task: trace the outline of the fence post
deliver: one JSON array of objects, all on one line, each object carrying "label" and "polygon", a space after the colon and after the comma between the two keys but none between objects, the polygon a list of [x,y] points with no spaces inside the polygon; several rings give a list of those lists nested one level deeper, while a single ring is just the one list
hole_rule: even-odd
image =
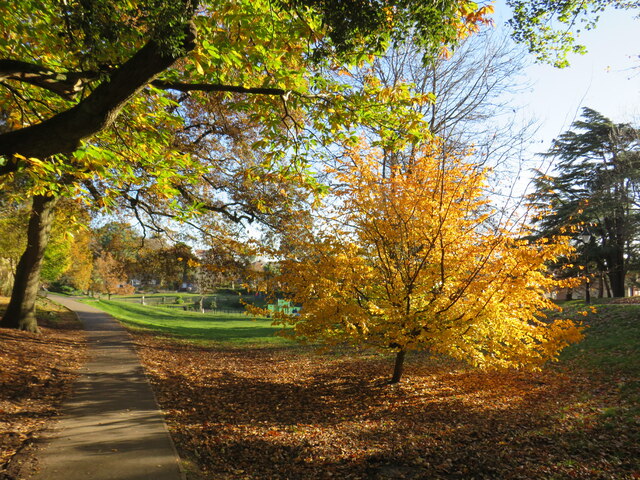
[{"label": "fence post", "polygon": [[143,294],[141,297],[141,304],[144,305],[145,305],[145,297]]}]

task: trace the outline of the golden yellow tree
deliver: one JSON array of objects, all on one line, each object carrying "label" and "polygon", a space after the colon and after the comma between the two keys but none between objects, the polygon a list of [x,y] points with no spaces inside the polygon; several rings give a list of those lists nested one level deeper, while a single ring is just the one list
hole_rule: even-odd
[{"label": "golden yellow tree", "polygon": [[486,198],[486,170],[469,164],[464,157],[445,154],[441,144],[435,140],[401,165],[387,167],[385,176],[378,151],[361,146],[351,149],[333,173],[339,184],[330,219],[317,226],[314,232],[297,233],[298,248],[289,250],[297,255],[282,259],[277,285],[292,301],[302,305],[299,315],[276,314],[275,323],[292,326],[296,336],[304,340],[331,343],[349,342],[397,352],[392,383],[400,381],[406,351],[425,350],[465,360],[478,367],[537,367],[556,356],[562,348],[581,337],[580,328],[568,319],[548,319],[547,314],[557,308],[547,295],[564,282],[548,275],[545,265],[558,256],[570,253],[570,246],[562,239],[532,241],[526,239],[527,228],[504,221]]}]

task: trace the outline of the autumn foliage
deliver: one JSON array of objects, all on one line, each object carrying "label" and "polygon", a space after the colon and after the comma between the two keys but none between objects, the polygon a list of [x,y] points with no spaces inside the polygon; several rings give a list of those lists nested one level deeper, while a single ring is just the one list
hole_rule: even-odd
[{"label": "autumn foliage", "polygon": [[563,347],[581,338],[580,329],[571,320],[549,319],[545,313],[557,308],[547,295],[565,282],[547,274],[546,263],[571,251],[563,238],[537,241],[527,240],[527,228],[504,219],[504,215],[490,205],[484,193],[486,186],[486,170],[468,162],[464,155],[444,154],[443,145],[435,141],[423,147],[408,161],[388,168],[385,176],[380,151],[361,145],[352,149],[332,172],[339,186],[332,201],[333,207],[322,212],[326,220],[318,223],[313,231],[299,231],[289,243],[274,286],[302,307],[299,315],[275,314],[276,323],[292,327],[297,338],[334,344],[345,342],[399,352],[393,381],[399,381],[405,351],[426,350],[464,360],[478,367],[537,367],[556,356]]},{"label": "autumn foliage", "polygon": [[105,252],[99,257],[95,259],[94,264],[93,277],[91,283],[91,287],[92,291],[109,295],[114,294],[129,295],[134,292],[134,286],[127,284],[127,279],[122,267],[114,257],[109,252]]}]

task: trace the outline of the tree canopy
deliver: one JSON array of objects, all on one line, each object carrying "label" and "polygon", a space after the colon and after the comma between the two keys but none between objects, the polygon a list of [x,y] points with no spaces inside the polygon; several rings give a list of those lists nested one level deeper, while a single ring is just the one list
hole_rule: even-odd
[{"label": "tree canopy", "polygon": [[513,36],[516,41],[526,44],[529,50],[541,61],[553,64],[558,67],[565,67],[569,65],[568,57],[570,53],[585,53],[586,48],[575,41],[582,30],[589,30],[595,28],[599,18],[599,14],[608,8],[625,9],[633,11],[640,8],[640,3],[636,0],[586,0],[578,2],[555,0],[507,0],[507,5],[511,7],[514,13],[512,18],[509,22],[513,30]]},{"label": "tree canopy", "polygon": [[[98,1],[94,2],[31,0],[6,9],[1,21],[0,68],[3,94],[0,108],[6,129],[0,136],[0,154],[4,158],[0,174],[26,170],[41,179],[69,176],[77,180],[91,179],[96,174],[123,181],[134,181],[136,167],[155,171],[160,178],[164,167],[195,168],[184,155],[172,150],[172,133],[183,124],[180,106],[195,92],[224,92],[244,95],[234,101],[236,109],[247,110],[273,128],[280,127],[283,117],[292,116],[303,97],[323,93],[316,72],[342,64],[347,55],[357,59],[366,54],[379,53],[391,40],[399,40],[408,29],[416,30],[425,48],[433,49],[452,42],[482,19],[484,13],[471,2],[446,1],[435,4],[404,0],[387,5],[376,2],[282,2],[253,1],[219,2]],[[135,148],[146,148],[135,162],[124,158]]]},{"label": "tree canopy", "polygon": [[282,252],[281,274],[275,277],[272,287],[301,307],[299,314],[275,313],[276,322],[293,326],[294,334],[305,341],[346,342],[397,352],[396,368],[392,381],[400,381],[405,352],[413,350],[425,350],[458,358],[480,367],[534,367],[555,356],[567,344],[581,337],[571,320],[546,320],[544,311],[553,312],[555,306],[548,295],[569,282],[547,274],[546,263],[572,250],[565,237],[537,241],[525,240],[526,228],[500,216],[484,196],[486,170],[465,162],[464,154],[456,156],[447,152],[438,141],[417,150],[408,163],[393,166],[385,177],[380,150],[361,145],[349,151],[335,172],[341,186],[332,202],[334,206],[324,210],[314,229],[301,231],[293,240],[299,248]]},{"label": "tree canopy", "polygon": [[[491,10],[467,1],[424,2],[413,0],[387,2],[283,1],[133,1],[30,0],[10,6],[4,2],[0,28],[0,181],[21,185],[15,192],[34,199],[33,215],[46,220],[58,195],[83,196],[95,207],[130,207],[142,222],[146,216],[176,216],[183,220],[206,210],[238,218],[237,210],[267,211],[266,194],[254,200],[246,192],[273,192],[274,188],[254,189],[255,185],[273,185],[288,205],[286,186],[294,184],[314,194],[320,189],[306,170],[305,145],[317,136],[327,139],[363,121],[388,120],[380,109],[366,108],[380,99],[373,91],[352,93],[345,82],[333,81],[327,71],[349,76],[345,68],[381,52],[392,42],[401,41],[408,31],[416,32],[425,52],[434,52],[476,29]],[[5,316],[10,324],[20,325],[18,318],[32,318],[34,293],[24,296],[27,285],[36,285],[50,227],[34,221],[32,235],[41,234],[38,242],[30,241],[21,268],[29,268],[14,286],[14,294],[29,299],[12,301]],[[241,182],[218,181],[218,172],[225,172],[226,179],[235,177],[226,154],[234,140],[212,113],[235,115],[258,132],[245,158],[234,159]],[[197,151],[197,143],[214,136],[223,153]],[[398,116],[412,100],[398,97]]]},{"label": "tree canopy", "polygon": [[[0,4],[0,182],[13,185],[18,196],[33,198],[29,236],[14,293],[3,324],[20,325],[18,318],[32,318],[34,292],[24,296],[25,290],[36,285],[47,241],[52,208],[58,196],[83,197],[91,206],[132,209],[138,220],[158,230],[154,218],[175,217],[183,221],[204,212],[251,219],[270,211],[288,214],[302,198],[325,191],[309,173],[307,153],[315,145],[345,140],[353,141],[360,124],[379,124],[380,141],[392,149],[402,149],[402,143],[430,135],[415,104],[433,102],[433,95],[417,95],[405,83],[390,89],[374,81],[355,89],[349,69],[383,53],[387,47],[411,37],[428,62],[489,21],[493,7],[466,0],[364,0],[180,0],[172,3],[160,0],[64,0],[27,0]],[[398,126],[415,134],[403,139],[394,133]],[[248,126],[249,134],[241,133],[235,125]]]},{"label": "tree canopy", "polygon": [[[598,112],[589,108],[584,108],[580,119],[572,123],[572,130],[562,133],[544,155],[555,159],[554,172],[549,175],[539,171],[535,181],[536,191],[531,198],[535,204],[549,206],[554,210],[538,220],[539,235],[555,235],[562,229],[572,231],[575,244],[582,250],[583,261],[596,261],[599,270],[608,276],[613,296],[620,297],[625,296],[625,279],[629,262],[634,257],[640,224],[638,215],[640,176],[640,130],[628,123],[616,123]],[[584,241],[578,238],[585,235]]]}]

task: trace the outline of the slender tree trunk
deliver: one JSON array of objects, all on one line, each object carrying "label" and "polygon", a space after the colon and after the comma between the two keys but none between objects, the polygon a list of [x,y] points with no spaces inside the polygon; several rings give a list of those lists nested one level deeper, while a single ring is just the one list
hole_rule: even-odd
[{"label": "slender tree trunk", "polygon": [[608,298],[612,298],[611,286],[610,285],[609,277],[608,276],[604,279],[605,281],[606,293]]},{"label": "slender tree trunk", "polygon": [[401,379],[403,371],[404,363],[406,352],[403,348],[397,352],[396,357],[393,374],[392,378],[390,382],[392,384],[399,383]]},{"label": "slender tree trunk", "polygon": [[34,332],[38,331],[37,322],[35,314],[35,307],[40,281],[40,273],[46,247],[48,242],[53,221],[53,210],[58,198],[47,196],[34,196],[27,233],[27,246],[16,268],[16,273],[10,302],[0,325],[6,328],[14,328]]},{"label": "slender tree trunk", "polygon": [[604,280],[602,272],[599,273],[598,282],[598,298],[603,298],[604,296]]},{"label": "slender tree trunk", "polygon": [[589,278],[587,278],[585,286],[585,301],[587,304],[591,303],[591,286]]}]

